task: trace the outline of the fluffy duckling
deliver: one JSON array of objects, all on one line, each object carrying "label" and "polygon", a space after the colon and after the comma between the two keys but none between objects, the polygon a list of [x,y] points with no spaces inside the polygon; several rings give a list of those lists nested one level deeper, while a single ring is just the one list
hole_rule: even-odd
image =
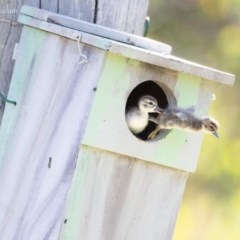
[{"label": "fluffy duckling", "polygon": [[192,108],[187,109],[183,109],[175,107],[169,107],[165,109],[164,108],[163,112],[156,117],[155,122],[157,122],[157,126],[155,130],[151,133],[149,134],[148,139],[152,139],[155,138],[158,133],[161,129],[171,129],[175,128],[193,131],[203,131],[207,133],[210,133],[217,137],[219,137],[217,131],[219,126],[218,122],[214,119],[210,117],[199,118],[194,115],[194,109]]},{"label": "fluffy duckling", "polygon": [[164,111],[158,105],[156,98],[152,96],[148,95],[145,95],[139,98],[137,106],[131,107],[130,108],[126,110],[126,119],[129,129],[136,135],[140,133],[145,129],[149,122],[150,121],[157,123],[154,117],[150,116],[149,113],[154,113],[154,112],[158,113],[162,113]]}]

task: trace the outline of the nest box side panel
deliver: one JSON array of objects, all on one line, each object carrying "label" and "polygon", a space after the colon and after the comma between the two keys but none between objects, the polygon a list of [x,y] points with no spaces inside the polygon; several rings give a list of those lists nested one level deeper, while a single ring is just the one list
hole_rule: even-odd
[{"label": "nest box side panel", "polygon": [[202,137],[202,133],[194,133],[178,130],[173,130],[164,138],[154,141],[143,141],[137,138],[130,132],[125,119],[125,108],[127,99],[132,90],[141,83],[148,80],[152,80],[158,83],[164,83],[171,90],[177,101],[177,104],[181,107],[190,107],[201,108],[199,98],[201,91],[202,79],[197,77],[146,64],[109,53],[106,62],[104,70],[99,83],[87,129],[82,144],[96,147],[102,149],[121,154],[179,169],[190,171],[195,171],[199,150],[201,145]]},{"label": "nest box side panel", "polygon": [[78,43],[74,41],[30,27],[24,27],[19,47],[19,51],[14,70],[13,77],[8,97],[18,102],[16,106],[7,104],[1,128],[0,160],[1,164],[0,175],[0,195],[5,197],[0,199],[1,210],[0,215],[0,239],[27,239],[57,239],[64,211],[67,192],[71,183],[80,142],[83,135],[97,84],[105,61],[105,52],[99,49],[87,46],[83,44],[80,45],[82,53],[87,57],[88,63],[79,64]]},{"label": "nest box side panel", "polygon": [[23,31],[21,37],[21,47],[18,48],[18,59],[15,65],[15,69],[13,73],[13,77],[11,77],[15,80],[11,83],[8,95],[8,99],[13,99],[18,104],[15,106],[10,104],[6,104],[4,114],[0,131],[1,142],[0,147],[0,168],[3,163],[3,155],[7,150],[10,146],[7,141],[11,138],[15,131],[15,126],[18,122],[18,116],[20,111],[20,107],[24,99],[26,90],[27,90],[30,79],[32,68],[36,62],[36,55],[40,48],[41,44],[45,41],[47,33],[33,30],[29,32],[29,30],[23,27]]},{"label": "nest box side panel", "polygon": [[124,239],[128,240],[137,239],[171,239],[179,207],[184,190],[188,173],[158,166],[158,165],[109,152],[87,146],[81,146],[79,154],[75,173],[71,190],[69,192],[69,197],[65,217],[65,224],[62,225],[61,240],[66,239],[72,240],[81,239],[89,240],[96,239],[101,240]]}]

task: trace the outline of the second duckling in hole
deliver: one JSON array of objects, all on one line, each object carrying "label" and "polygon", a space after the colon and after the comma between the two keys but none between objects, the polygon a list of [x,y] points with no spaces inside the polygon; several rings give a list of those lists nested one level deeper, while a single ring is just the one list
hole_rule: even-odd
[{"label": "second duckling in hole", "polygon": [[149,115],[149,113],[158,113],[160,114],[164,111],[158,105],[156,98],[150,95],[144,95],[139,98],[137,106],[129,107],[126,111],[126,120],[129,128],[132,132],[135,136],[136,135],[142,132],[147,126],[150,120],[156,123],[157,123],[155,118],[154,117]]}]

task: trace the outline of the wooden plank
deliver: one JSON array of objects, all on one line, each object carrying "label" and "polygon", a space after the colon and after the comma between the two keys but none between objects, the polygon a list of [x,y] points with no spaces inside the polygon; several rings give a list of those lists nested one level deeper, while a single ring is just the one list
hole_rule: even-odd
[{"label": "wooden plank", "polygon": [[146,49],[159,52],[166,53],[170,53],[171,51],[171,47],[166,44],[162,43],[149,39],[130,34],[129,34],[97,25],[86,22],[74,20],[69,18],[68,19],[64,18],[64,19],[60,16],[55,15],[54,17],[50,15],[47,20],[48,21],[66,27],[88,33],[105,38],[135,46]]},{"label": "wooden plank", "polygon": [[[70,16],[77,19],[81,19],[85,21],[92,22],[93,22],[94,18],[94,14],[96,10],[96,4],[97,0],[82,0],[74,1],[58,0],[59,4],[59,13],[68,16]],[[105,13],[107,15],[109,14],[106,10]]]},{"label": "wooden plank", "polygon": [[132,46],[130,51],[125,45],[117,44],[112,44],[108,50],[114,53],[122,55],[128,58],[136,59],[136,60],[162,67],[179,72],[188,74],[205,79],[218,83],[230,85],[233,85],[235,81],[235,75],[225,72],[221,71],[196,63],[187,60],[171,55],[153,52],[143,49],[140,50],[133,47]]},{"label": "wooden plank", "polygon": [[[46,0],[41,0],[40,2],[40,6],[38,6],[42,9],[43,9],[53,12],[57,12],[55,13],[59,12],[59,0],[50,0],[52,1]],[[70,0],[69,2],[71,2]]]},{"label": "wooden plank", "polygon": [[[20,1],[16,0],[10,0],[8,1],[0,1],[0,7],[1,11],[0,16],[0,27],[1,31],[0,38],[0,92],[7,96],[8,91],[11,79],[13,69],[14,65],[14,61],[12,60],[13,50],[15,45],[19,40],[21,32],[22,25],[17,22],[18,15],[20,11],[21,5]],[[38,7],[39,3],[39,0],[28,0],[24,2],[32,6]],[[0,125],[1,122],[5,104],[0,98]]]},{"label": "wooden plank", "polygon": [[79,239],[90,240],[94,239],[101,240],[133,240],[158,239],[167,240],[172,239],[173,230],[188,174],[181,171],[177,171],[123,156],[89,147],[85,146],[81,146],[80,153],[73,182],[73,187],[69,194],[70,198],[68,203],[67,212],[65,216],[65,223],[62,227],[62,231],[60,239],[74,240]]},{"label": "wooden plank", "polygon": [[1,127],[0,136],[1,141],[0,148],[0,195],[5,197],[0,199],[0,239],[58,239],[59,231],[65,207],[65,201],[75,167],[79,144],[85,132],[85,128],[99,76],[104,63],[105,53],[101,50],[87,46],[81,45],[82,52],[90,59],[87,64],[78,64],[79,57],[77,42],[61,38],[57,35],[51,34],[31,28],[25,27],[19,47],[19,53],[14,70],[12,83],[10,89],[9,96],[15,98],[18,106],[7,105]]},{"label": "wooden plank", "polygon": [[104,49],[107,51],[133,59],[165,68],[176,71],[181,72],[213,81],[219,83],[233,85],[235,80],[235,75],[224,72],[183,59],[177,57],[172,55],[151,51],[126,44],[112,40],[100,37],[90,34],[83,32],[77,31],[72,29],[64,28],[58,25],[50,23],[29,17],[25,15],[20,15],[19,20],[23,24],[31,26],[63,36],[72,39],[76,40],[77,36],[81,36],[81,42],[97,47]]},{"label": "wooden plank", "polygon": [[[96,19],[96,23],[110,28],[114,28],[125,32],[142,36],[143,35],[143,31],[145,20],[146,15],[147,17],[148,1],[144,0],[130,0],[126,1],[118,0],[109,0],[106,4],[106,1],[102,0],[98,0],[98,9]],[[110,14],[105,14],[106,11]],[[125,18],[121,17],[125,15]]]},{"label": "wooden plank", "polygon": [[92,22],[104,26],[139,35],[143,35],[143,29],[149,1],[147,0],[128,0],[124,1],[118,0],[90,0],[86,1],[84,0],[67,2],[69,1],[59,0],[59,13],[64,15],[71,16],[77,19],[81,19],[85,21]]},{"label": "wooden plank", "polygon": [[45,21],[59,25],[68,28],[76,30],[105,38],[124,43],[150,50],[165,53],[171,53],[171,47],[166,44],[131,34],[125,32],[119,31],[113,29],[83,21],[68,17],[60,15],[34,8],[28,7],[29,6],[24,6],[21,11],[21,14],[37,19]]}]

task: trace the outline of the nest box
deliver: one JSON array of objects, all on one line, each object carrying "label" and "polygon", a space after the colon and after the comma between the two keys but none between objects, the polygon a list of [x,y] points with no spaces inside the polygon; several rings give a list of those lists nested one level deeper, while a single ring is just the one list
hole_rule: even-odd
[{"label": "nest box", "polygon": [[[202,116],[207,115],[213,94],[220,84],[233,84],[235,76],[182,59],[171,55],[171,46],[142,37],[132,35],[45,11],[25,6],[21,11],[19,20],[24,26],[19,46],[11,85],[8,98],[17,102],[16,106],[7,105],[2,124],[0,158],[5,174],[5,182],[10,175],[9,192],[2,191],[4,206],[8,206],[8,199],[12,199],[11,205],[3,211],[9,214],[7,219],[17,225],[14,229],[24,229],[23,236],[33,239],[46,239],[44,233],[52,232],[48,228],[60,223],[53,222],[65,211],[65,225],[69,225],[72,218],[76,238],[65,238],[70,239],[98,239],[102,225],[107,224],[109,228],[101,239],[153,239],[148,236],[158,236],[171,230],[178,207],[181,200],[185,182],[184,172],[195,172],[200,150],[203,134],[176,130],[167,131],[163,130],[152,140],[146,140],[147,131],[137,138],[130,130],[126,122],[125,111],[128,106],[135,104],[141,95],[148,94],[156,98],[160,107],[177,106],[185,108],[194,107],[197,115]],[[132,223],[131,230],[124,229],[124,222]],[[151,209],[142,213],[145,217],[138,213],[147,206]],[[64,210],[67,193],[69,198],[67,210]],[[5,239],[15,232],[8,230]],[[111,237],[115,228],[118,238]],[[101,166],[99,159],[109,162]],[[118,170],[114,171],[112,164],[116,164]],[[122,236],[126,230],[129,238]],[[142,177],[141,188],[137,185]],[[77,170],[74,172],[77,155]],[[32,186],[38,186],[38,190],[33,190]],[[7,212],[15,207],[17,211]],[[149,196],[144,193],[150,189]],[[180,178],[183,184],[179,188]],[[14,193],[18,193],[18,198],[14,197]],[[121,215],[117,210],[121,206]],[[153,227],[158,223],[160,228]],[[21,197],[21,201],[13,201]],[[151,164],[145,166],[142,162]],[[128,169],[121,172],[121,168]],[[71,184],[71,191],[67,192]],[[15,189],[20,184],[19,190]]]},{"label": "nest box", "polygon": [[[185,107],[194,107],[197,115],[203,116],[207,114],[214,90],[221,84],[233,84],[233,75],[215,70],[171,55],[171,47],[165,44],[148,39],[117,31],[100,26],[76,20],[55,14],[26,7],[22,9],[19,21],[26,25],[58,36],[51,40],[51,45],[59,45],[58,49],[52,50],[45,39],[31,39],[25,40],[30,47],[37,41],[42,41],[41,51],[45,56],[46,61],[54,61],[58,58],[59,63],[65,58],[69,59],[67,65],[68,69],[78,66],[88,68],[87,75],[76,71],[73,79],[70,72],[66,71],[66,78],[82,82],[82,91],[88,90],[92,75],[96,80],[96,84],[93,89],[94,96],[86,131],[80,144],[94,147],[119,154],[128,156],[174,168],[190,171],[195,171],[202,140],[202,133],[192,133],[180,130],[162,131],[152,141],[147,141],[144,134],[138,138],[132,134],[126,123],[125,110],[128,104],[135,104],[141,95],[148,94],[156,98],[160,107],[174,106]],[[95,62],[98,54],[94,54],[95,49],[100,50],[105,53],[101,63],[90,68],[91,64]],[[66,51],[60,44],[67,41],[71,44],[71,51]],[[83,52],[86,45],[92,46],[91,51]],[[51,70],[46,68],[44,75]],[[84,103],[79,102],[79,109]]]}]

